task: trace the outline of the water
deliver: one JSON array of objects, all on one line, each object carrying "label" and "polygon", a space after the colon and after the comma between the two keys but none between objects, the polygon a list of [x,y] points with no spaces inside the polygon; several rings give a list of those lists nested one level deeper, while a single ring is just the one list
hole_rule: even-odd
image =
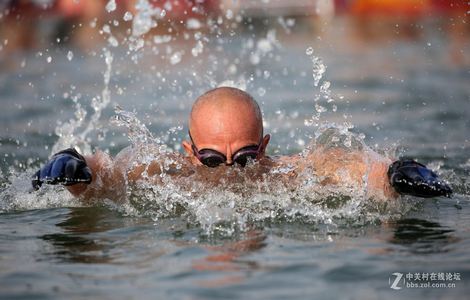
[{"label": "water", "polygon": [[[243,26],[234,34],[222,26],[221,32],[200,32],[192,20],[190,40],[164,35],[146,45],[141,36],[153,26],[149,19],[162,12],[142,9],[143,13],[134,15],[132,32],[127,41],[114,48],[116,39],[88,52],[73,48],[50,48],[15,55],[0,73],[0,92],[3,108],[0,112],[2,172],[0,208],[0,294],[2,298],[188,298],[192,299],[229,298],[298,298],[461,298],[469,293],[469,186],[470,159],[468,155],[470,98],[468,67],[452,64],[444,37],[431,30],[412,42],[389,36],[388,42],[363,43],[346,32],[349,22],[336,18],[328,32],[320,36],[310,30],[307,21],[287,29],[273,20],[267,25],[258,24],[253,30]],[[186,138],[186,119],[193,100],[204,91],[224,82],[243,87],[259,101],[264,114],[266,131],[272,134],[269,155],[301,153],[325,122],[335,122],[341,131],[352,124],[357,137],[364,135],[365,143],[385,155],[395,152],[417,158],[439,172],[455,190],[455,198],[419,200],[407,196],[395,207],[369,207],[359,192],[351,199],[312,197],[299,191],[286,191],[272,183],[266,188],[272,192],[237,191],[235,186],[210,190],[197,197],[185,197],[176,187],[168,185],[163,189],[145,186],[131,191],[132,201],[120,205],[109,200],[82,204],[59,187],[47,187],[38,193],[29,192],[29,179],[32,172],[57,149],[72,143],[85,152],[97,147],[114,154],[131,143],[157,148],[153,156],[179,149],[181,140]],[[395,273],[455,273],[461,275],[454,288],[407,288],[397,291],[389,287]],[[120,35],[108,28],[103,40]],[[112,11],[114,0],[107,7]]]}]

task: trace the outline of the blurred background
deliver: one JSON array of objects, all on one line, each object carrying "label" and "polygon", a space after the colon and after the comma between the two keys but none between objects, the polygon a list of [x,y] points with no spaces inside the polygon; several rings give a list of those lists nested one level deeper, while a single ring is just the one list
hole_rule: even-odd
[{"label": "blurred background", "polygon": [[[429,31],[436,31],[447,38],[450,59],[456,64],[463,63],[467,59],[461,45],[468,39],[468,24],[469,6],[468,1],[448,0],[296,0],[289,1],[271,0],[149,0],[140,3],[149,3],[153,9],[160,9],[165,12],[164,19],[168,26],[176,26],[194,18],[204,22],[210,18],[225,17],[230,20],[232,18],[244,18],[242,25],[253,20],[267,22],[275,20],[282,26],[296,30],[294,23],[302,22],[318,33],[328,34],[331,28],[341,27],[344,37],[354,35],[351,39],[357,42],[386,42],[396,38],[415,42],[425,37]],[[70,44],[85,50],[98,45],[103,39],[98,38],[102,25],[116,20],[122,24],[114,25],[124,31],[130,26],[125,21],[130,21],[138,9],[139,0],[5,0],[0,3],[1,32],[3,40],[2,47],[2,59],[13,53],[58,45]],[[189,22],[185,28],[190,28],[193,23]],[[335,36],[327,36],[329,40]],[[171,32],[179,33],[176,29]],[[283,17],[290,18],[283,21]]]},{"label": "blurred background", "polygon": [[[222,84],[243,87],[262,104],[267,131],[273,133],[271,154],[299,152],[311,138],[319,122],[347,123],[365,136],[370,145],[380,148],[403,146],[405,154],[444,157],[454,150],[468,147],[469,77],[469,5],[467,0],[258,0],[9,0],[0,3],[0,100],[3,106],[0,116],[3,167],[13,164],[22,166],[46,158],[58,139],[68,135],[75,137],[66,141],[72,144],[88,143],[115,153],[129,143],[123,131],[108,124],[116,105],[133,112],[153,132],[176,150],[186,134],[186,117],[195,98],[206,90]],[[105,83],[106,70],[110,74],[109,84]],[[110,103],[104,100],[108,94],[109,89]]]}]

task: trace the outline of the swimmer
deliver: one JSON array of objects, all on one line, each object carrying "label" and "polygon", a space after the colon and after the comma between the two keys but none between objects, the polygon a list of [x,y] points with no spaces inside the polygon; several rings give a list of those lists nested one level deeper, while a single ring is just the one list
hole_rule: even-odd
[{"label": "swimmer", "polygon": [[[261,111],[256,101],[247,93],[239,89],[228,87],[221,87],[209,91],[198,98],[193,105],[189,118],[188,140],[182,142],[186,156],[172,152],[171,156],[184,162],[178,176],[186,176],[199,172],[205,174],[202,180],[209,186],[224,176],[221,172],[212,177],[206,175],[214,171],[235,166],[241,170],[248,163],[259,166],[260,173],[278,166],[290,166],[288,173],[282,176],[282,181],[289,185],[293,186],[303,172],[313,172],[321,186],[338,186],[355,184],[355,187],[367,187],[367,197],[384,201],[397,198],[400,194],[421,197],[452,196],[452,189],[432,171],[421,164],[409,159],[400,159],[393,162],[365,147],[354,147],[346,148],[334,143],[327,133],[323,133],[318,139],[328,141],[316,144],[307,154],[273,158],[265,155],[270,138],[269,134],[264,135]],[[124,185],[142,180],[152,180],[156,184],[162,184],[158,175],[165,171],[157,161],[144,164],[133,161],[132,147],[127,147],[113,159],[101,151],[85,157],[72,148],[57,152],[33,177],[32,184],[35,189],[39,189],[42,184],[63,184],[74,195],[83,199],[107,198],[117,200],[125,197]],[[183,175],[188,167],[196,171]]]}]

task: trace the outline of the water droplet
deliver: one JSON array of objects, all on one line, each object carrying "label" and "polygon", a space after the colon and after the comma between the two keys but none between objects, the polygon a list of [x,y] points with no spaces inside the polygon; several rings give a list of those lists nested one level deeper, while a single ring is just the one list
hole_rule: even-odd
[{"label": "water droplet", "polygon": [[232,10],[231,9],[227,9],[225,17],[229,20],[232,19],[234,14]]},{"label": "water droplet", "polygon": [[323,75],[326,71],[326,67],[323,63],[323,62],[320,58],[313,56],[312,57],[312,61],[313,65],[312,72],[313,70],[312,75],[314,79],[314,85],[317,87]]},{"label": "water droplet", "polygon": [[194,18],[191,18],[187,20],[186,24],[186,28],[189,29],[199,29],[201,26],[201,22],[198,20]]},{"label": "water droplet", "polygon": [[315,109],[318,113],[322,113],[326,111],[328,110],[324,107],[320,105],[316,104],[315,105]]},{"label": "water droplet", "polygon": [[310,56],[311,55],[313,55],[314,51],[312,47],[308,47],[306,50],[306,54]]},{"label": "water droplet", "polygon": [[195,44],[197,45],[191,50],[192,55],[196,57],[197,56],[203,52],[203,47],[204,47],[201,41],[199,41]]},{"label": "water droplet", "polygon": [[109,0],[105,8],[108,13],[112,12],[112,11],[116,10],[116,5],[115,0]]},{"label": "water droplet", "polygon": [[131,13],[127,11],[124,15],[123,18],[124,21],[130,21],[134,18],[133,17],[132,13]]},{"label": "water droplet", "polygon": [[97,24],[97,18],[94,18],[89,24],[91,28],[95,28]]},{"label": "water droplet", "polygon": [[286,19],[286,24],[290,27],[294,26],[296,21],[296,19],[292,18],[288,18],[290,19]]},{"label": "water droplet", "polygon": [[119,45],[119,44],[116,38],[112,36],[111,35],[108,39],[108,42],[111,46],[116,47]]},{"label": "water droplet", "polygon": [[180,52],[175,52],[170,58],[170,62],[172,65],[179,64],[177,63],[181,62],[182,57],[182,53]]},{"label": "water droplet", "polygon": [[67,56],[67,58],[70,62],[73,58],[73,56],[74,56],[72,51],[68,51]]},{"label": "water droplet", "polygon": [[272,51],[273,49],[271,42],[267,39],[260,39],[257,44],[257,47],[261,52],[266,53]]},{"label": "water droplet", "polygon": [[110,26],[106,24],[102,27],[103,32],[104,32],[109,34],[111,31]]},{"label": "water droplet", "polygon": [[154,36],[153,41],[156,44],[160,44],[170,42],[172,40],[172,36],[170,35],[164,35],[160,36],[156,35],[158,36]]},{"label": "water droplet", "polygon": [[47,58],[47,63],[51,63],[52,62],[52,58],[53,57],[49,56]]}]

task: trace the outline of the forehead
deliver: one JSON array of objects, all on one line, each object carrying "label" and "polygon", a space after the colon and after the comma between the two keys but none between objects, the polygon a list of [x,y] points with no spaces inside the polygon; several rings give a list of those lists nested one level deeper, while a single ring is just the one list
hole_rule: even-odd
[{"label": "forehead", "polygon": [[191,133],[194,139],[200,141],[206,141],[221,140],[232,141],[235,139],[252,139],[259,140],[261,134],[262,122],[256,110],[249,103],[243,102],[212,101],[198,106],[191,114],[190,123],[190,127]]}]

